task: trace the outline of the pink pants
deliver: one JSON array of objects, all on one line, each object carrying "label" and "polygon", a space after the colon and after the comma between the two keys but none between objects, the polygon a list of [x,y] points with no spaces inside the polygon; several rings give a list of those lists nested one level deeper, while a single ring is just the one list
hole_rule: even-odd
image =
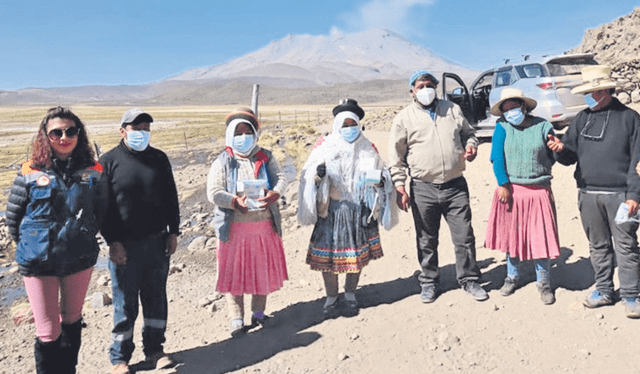
[{"label": "pink pants", "polygon": [[92,267],[64,277],[46,276],[24,276],[24,281],[36,328],[36,335],[42,342],[49,342],[57,340],[61,332],[61,323],[70,324],[76,322],[81,318],[83,305],[93,269]]}]

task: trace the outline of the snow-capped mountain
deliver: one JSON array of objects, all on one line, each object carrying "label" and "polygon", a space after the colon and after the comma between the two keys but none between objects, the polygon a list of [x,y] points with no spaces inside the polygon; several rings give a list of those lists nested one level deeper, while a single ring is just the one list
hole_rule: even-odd
[{"label": "snow-capped mountain", "polygon": [[334,103],[345,95],[345,90],[359,92],[359,98],[371,102],[404,98],[408,95],[404,83],[413,71],[422,68],[428,69],[438,77],[444,71],[459,74],[469,84],[477,73],[445,59],[395,33],[379,29],[373,29],[364,32],[348,34],[335,32],[328,36],[292,35],[271,43],[263,48],[223,64],[190,70],[171,78],[155,83],[144,85],[132,85],[28,89],[15,91],[0,91],[0,102],[4,105],[37,104],[48,105],[52,102],[128,105],[230,104],[244,102],[252,85],[256,83],[269,88],[270,95],[263,98],[261,102],[286,103]]},{"label": "snow-capped mountain", "polygon": [[477,73],[458,65],[390,31],[379,29],[372,29],[364,32],[348,34],[335,32],[328,36],[290,35],[261,49],[220,65],[190,70],[169,79],[169,81],[220,80],[239,79],[282,86],[319,86],[382,79],[405,79],[418,68],[425,68],[437,74],[447,71],[456,73],[468,79]]}]

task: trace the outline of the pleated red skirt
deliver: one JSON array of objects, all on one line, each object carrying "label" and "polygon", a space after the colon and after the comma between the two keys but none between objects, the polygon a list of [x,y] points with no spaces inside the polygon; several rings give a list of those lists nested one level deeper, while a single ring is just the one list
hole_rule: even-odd
[{"label": "pleated red skirt", "polygon": [[220,241],[217,251],[218,278],[216,288],[218,292],[235,295],[250,294],[266,295],[279,289],[283,286],[283,282],[288,279],[284,250],[281,238],[274,230],[269,220],[254,222],[243,222],[231,223],[229,242]]},{"label": "pleated red skirt", "polygon": [[498,197],[498,189],[495,190],[486,230],[485,247],[508,253],[512,257],[516,257],[522,260],[557,258],[560,254],[555,205],[550,186],[520,185],[513,184],[513,204],[501,203]]}]

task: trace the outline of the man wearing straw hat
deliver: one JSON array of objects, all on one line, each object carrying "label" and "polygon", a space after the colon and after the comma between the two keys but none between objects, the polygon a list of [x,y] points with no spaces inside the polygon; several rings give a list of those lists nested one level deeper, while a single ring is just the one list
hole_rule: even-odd
[{"label": "man wearing straw hat", "polygon": [[589,242],[591,262],[595,273],[596,289],[589,293],[583,301],[584,306],[591,308],[614,304],[616,300],[613,281],[615,263],[617,259],[620,287],[620,297],[625,308],[626,316],[630,318],[640,318],[639,275],[640,254],[636,234],[639,224],[628,219],[636,214],[640,197],[640,178],[635,172],[640,146],[640,116],[611,95],[615,92],[616,83],[611,77],[611,67],[598,65],[582,68],[583,84],[572,89],[572,93],[582,93],[588,108],[578,113],[563,138],[564,149],[559,155],[558,161],[565,165],[577,163],[574,175],[579,189],[578,200],[582,223]]}]

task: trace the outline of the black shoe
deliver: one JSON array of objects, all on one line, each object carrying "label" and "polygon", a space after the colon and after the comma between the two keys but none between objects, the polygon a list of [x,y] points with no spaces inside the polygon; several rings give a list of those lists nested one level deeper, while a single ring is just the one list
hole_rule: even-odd
[{"label": "black shoe", "polygon": [[480,286],[478,282],[474,281],[468,281],[463,284],[464,291],[474,298],[477,301],[483,301],[488,299],[489,297],[486,291]]},{"label": "black shoe", "polygon": [[537,283],[536,286],[537,289],[540,294],[543,304],[548,305],[555,303],[556,299],[553,291],[548,283]]},{"label": "black shoe", "polygon": [[436,286],[432,284],[428,285],[426,285],[422,287],[422,292],[421,290],[420,298],[423,303],[431,303],[433,302],[437,299],[438,295],[436,290]]},{"label": "black shoe", "polygon": [[264,328],[267,324],[268,325],[270,321],[269,320],[271,317],[267,315],[265,315],[261,318],[256,317],[252,315],[251,320],[251,326],[254,327],[260,326]]},{"label": "black shoe", "polygon": [[503,296],[507,296],[512,295],[515,291],[517,289],[518,285],[517,279],[512,278],[510,277],[506,277],[503,285],[500,290],[500,294]]},{"label": "black shoe", "polygon": [[344,303],[344,307],[342,313],[343,316],[348,317],[353,317],[359,314],[359,306],[356,300],[345,300]]},{"label": "black shoe", "polygon": [[336,301],[332,304],[323,307],[323,317],[325,320],[329,319],[333,319],[339,317],[340,314],[338,308],[338,301],[336,298]]}]

